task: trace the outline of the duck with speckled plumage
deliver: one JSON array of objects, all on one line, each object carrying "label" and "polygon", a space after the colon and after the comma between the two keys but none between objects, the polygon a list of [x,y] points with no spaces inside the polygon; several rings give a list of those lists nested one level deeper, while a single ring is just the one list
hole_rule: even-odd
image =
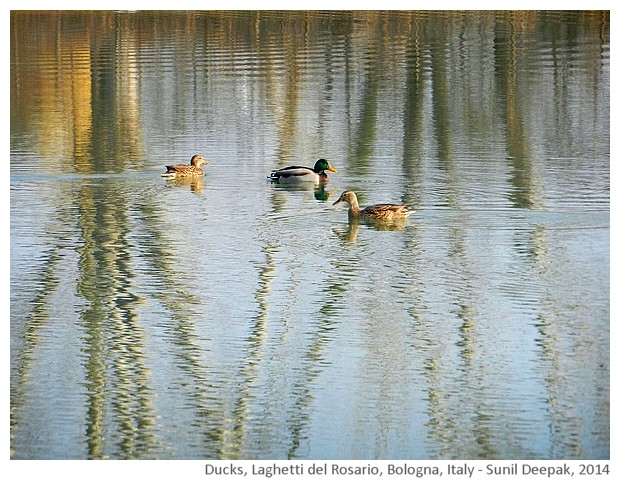
[{"label": "duck with speckled plumage", "polygon": [[197,154],[192,157],[189,165],[181,164],[166,166],[167,170],[166,172],[162,174],[162,177],[173,178],[180,178],[191,177],[204,176],[204,172],[200,165],[209,165],[209,163],[204,159],[202,155]]},{"label": "duck with speckled plumage", "polygon": [[362,210],[359,206],[356,194],[348,190],[342,193],[338,200],[333,203],[334,206],[344,202],[349,205],[348,215],[350,219],[377,220],[402,220],[407,218],[411,214],[415,211],[410,209],[406,205],[398,204],[388,204],[390,203],[371,205],[366,207]]}]

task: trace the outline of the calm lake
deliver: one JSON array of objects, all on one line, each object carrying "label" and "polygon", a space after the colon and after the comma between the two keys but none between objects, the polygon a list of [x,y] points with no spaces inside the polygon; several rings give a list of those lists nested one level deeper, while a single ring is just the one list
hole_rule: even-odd
[{"label": "calm lake", "polygon": [[[10,456],[15,459],[609,459],[610,448],[610,12],[360,12],[356,11],[144,12],[13,12],[10,16]],[[362,206],[387,202],[405,203],[417,211],[405,223],[385,225],[349,222],[346,207],[332,203],[347,188],[356,192]],[[325,187],[292,188],[267,181],[270,170],[290,165],[311,165],[324,157],[337,169]],[[204,178],[188,181],[162,179],[165,165],[185,163],[198,152],[209,161]]]}]

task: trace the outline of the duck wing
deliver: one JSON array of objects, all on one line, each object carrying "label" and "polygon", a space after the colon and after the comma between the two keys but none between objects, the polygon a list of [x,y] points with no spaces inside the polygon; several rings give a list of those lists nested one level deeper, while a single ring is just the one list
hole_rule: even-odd
[{"label": "duck wing", "polygon": [[399,217],[405,217],[414,212],[404,205],[392,204],[377,204],[366,207],[362,212],[362,215],[380,219],[394,218]]},{"label": "duck wing", "polygon": [[161,175],[166,176],[178,176],[199,175],[203,175],[204,171],[200,168],[192,165],[170,165],[166,167],[167,171]]},{"label": "duck wing", "polygon": [[282,178],[284,179],[301,178],[305,176],[313,176],[315,173],[311,168],[302,166],[289,166],[284,168],[272,171],[270,175],[270,179],[278,179]]}]

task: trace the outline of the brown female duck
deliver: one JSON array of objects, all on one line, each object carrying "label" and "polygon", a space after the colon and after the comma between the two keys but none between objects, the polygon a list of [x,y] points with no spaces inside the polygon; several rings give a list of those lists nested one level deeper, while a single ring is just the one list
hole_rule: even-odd
[{"label": "brown female duck", "polygon": [[164,177],[173,178],[204,176],[204,172],[200,166],[201,164],[210,165],[204,159],[201,155],[194,155],[191,159],[190,164],[188,165],[181,164],[177,165],[166,166],[167,171],[161,175]]},{"label": "brown female duck", "polygon": [[407,206],[398,204],[379,204],[368,206],[362,209],[359,206],[356,194],[351,191],[344,191],[339,198],[333,205],[337,205],[345,201],[349,206],[349,217],[355,219],[393,220],[400,219],[404,219],[414,211],[409,209]]}]

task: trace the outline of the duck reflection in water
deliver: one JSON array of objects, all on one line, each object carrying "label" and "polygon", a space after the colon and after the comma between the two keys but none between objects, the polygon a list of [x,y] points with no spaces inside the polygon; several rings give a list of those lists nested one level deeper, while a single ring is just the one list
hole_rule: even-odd
[{"label": "duck reflection in water", "polygon": [[168,183],[176,187],[189,188],[193,193],[198,194],[202,194],[205,187],[204,180],[202,176],[197,176],[193,177],[187,177],[171,178]]},{"label": "duck reflection in water", "polygon": [[355,242],[362,224],[367,228],[378,231],[404,231],[407,223],[405,218],[386,221],[384,220],[361,220],[358,218],[349,218],[348,224],[346,228],[336,227],[332,230],[341,240],[349,242]]},{"label": "duck reflection in water", "polygon": [[274,188],[283,189],[289,191],[304,191],[308,192],[313,191],[314,198],[319,201],[327,201],[331,196],[333,192],[326,190],[326,184],[322,183],[317,184],[310,182],[290,183],[270,182]]}]

